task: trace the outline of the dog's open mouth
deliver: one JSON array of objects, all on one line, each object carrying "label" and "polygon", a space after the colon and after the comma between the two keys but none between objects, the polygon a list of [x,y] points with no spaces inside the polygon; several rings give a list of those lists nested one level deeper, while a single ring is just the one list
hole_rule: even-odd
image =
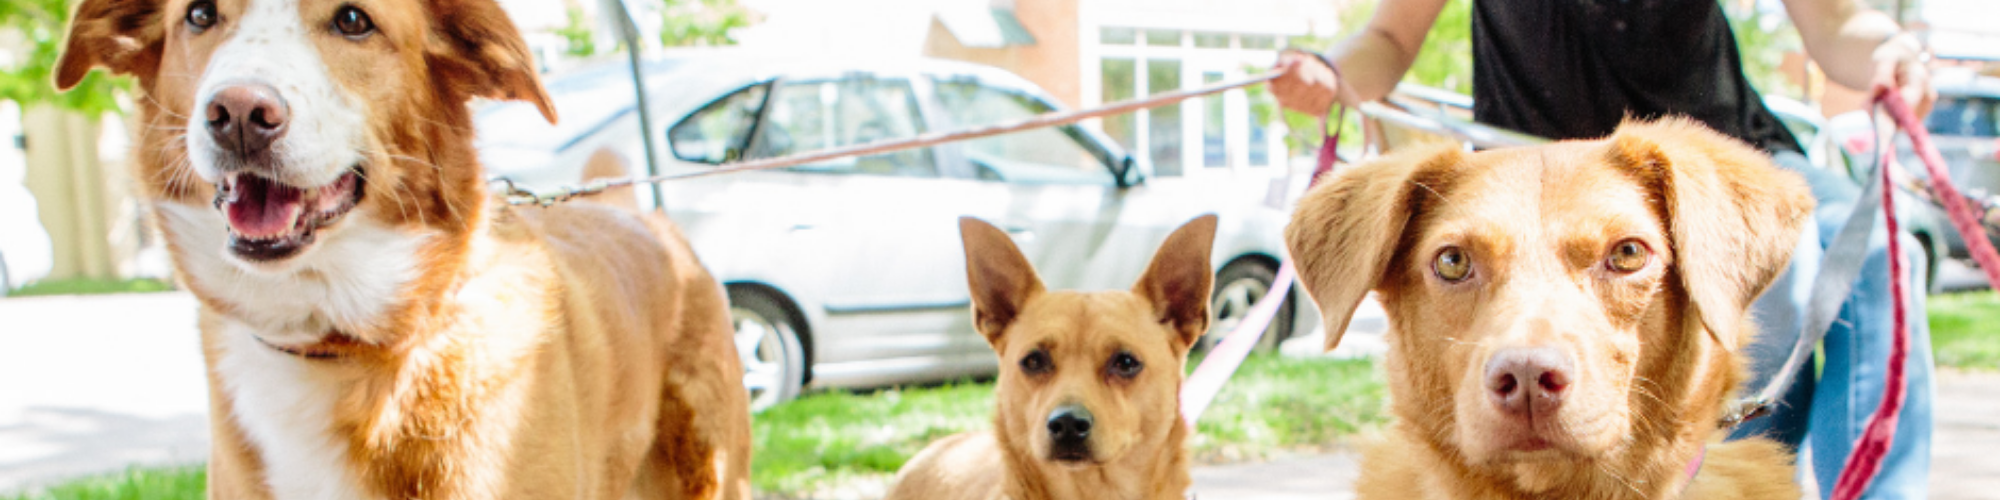
[{"label": "dog's open mouth", "polygon": [[313,244],[316,230],[335,223],[360,203],[364,192],[360,167],[350,170],[331,183],[314,188],[301,188],[285,184],[251,173],[228,173],[217,186],[216,206],[224,212],[230,229],[229,249],[237,256],[255,262],[277,261],[293,256]]}]

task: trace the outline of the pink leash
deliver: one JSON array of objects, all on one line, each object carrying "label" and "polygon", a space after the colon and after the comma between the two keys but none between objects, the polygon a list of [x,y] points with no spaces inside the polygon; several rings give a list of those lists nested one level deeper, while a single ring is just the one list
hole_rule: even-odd
[{"label": "pink leash", "polygon": [[[1907,285],[1900,242],[1899,225],[1894,206],[1889,167],[1891,148],[1884,145],[1878,152],[1881,158],[1876,172],[1883,177],[1882,203],[1888,234],[1889,263],[1894,301],[1894,331],[1882,401],[1870,418],[1847,459],[1830,497],[1834,500],[1854,500],[1859,498],[1879,472],[1883,461],[1894,442],[1896,429],[1907,394],[1908,312]],[[1970,251],[1995,289],[2000,289],[2000,261],[1973,212],[1950,181],[1941,156],[1930,140],[1928,133],[1899,94],[1886,87],[1876,87],[1874,100],[1886,108],[1898,125],[1910,138],[1929,174],[1929,180],[1940,198],[1953,224],[1964,238]]]},{"label": "pink leash", "polygon": [[[1188,429],[1194,429],[1199,418],[1254,348],[1274,318],[1296,278],[1292,260],[1285,258],[1264,297],[1257,301],[1238,325],[1224,336],[1184,382],[1181,391],[1181,412]],[[1310,191],[1331,169],[1336,160],[1340,133],[1336,128],[1334,133],[1326,136],[1318,153],[1316,166],[1306,189]],[[1345,110],[1343,105],[1338,112],[1329,114],[1337,120],[1344,120]],[[1323,117],[1321,122],[1322,130],[1326,127],[1328,119]]]}]

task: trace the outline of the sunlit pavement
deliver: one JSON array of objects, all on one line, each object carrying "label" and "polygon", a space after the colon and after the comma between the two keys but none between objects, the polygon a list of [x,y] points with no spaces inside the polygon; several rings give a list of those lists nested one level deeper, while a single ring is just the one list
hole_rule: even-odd
[{"label": "sunlit pavement", "polygon": [[[104,296],[0,299],[0,493],[80,475],[117,471],[129,466],[197,463],[207,455],[206,389],[194,321],[195,300],[184,292]],[[1931,499],[1990,499],[2000,484],[2000,420],[2000,373],[1940,373]],[[1199,498],[1290,500],[1350,498],[1357,458],[1350,453],[1287,456],[1259,463],[1196,467],[1193,473]],[[1334,355],[1379,354],[1380,331],[1363,331],[1365,311],[1342,343],[1350,347]],[[1283,347],[1288,354],[1310,355],[1318,352],[1323,338],[1300,338]]]},{"label": "sunlit pavement", "polygon": [[72,476],[115,471],[134,464],[183,464],[204,461],[208,451],[207,394],[195,325],[195,300],[186,293],[137,294],[0,299],[0,493]]}]

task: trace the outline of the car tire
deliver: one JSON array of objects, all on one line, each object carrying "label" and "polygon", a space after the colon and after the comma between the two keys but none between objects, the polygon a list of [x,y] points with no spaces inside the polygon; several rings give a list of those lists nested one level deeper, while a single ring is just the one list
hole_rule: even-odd
[{"label": "car tire", "polygon": [[744,367],[744,384],[749,393],[752,412],[758,412],[796,398],[801,391],[806,375],[807,360],[803,324],[793,308],[772,293],[752,288],[730,287],[727,292],[736,347]]},{"label": "car tire", "polygon": [[[1213,320],[1208,331],[1195,345],[1196,352],[1205,352],[1235,327],[1249,312],[1253,304],[1268,294],[1277,274],[1274,265],[1255,259],[1240,259],[1227,265],[1218,273],[1212,292],[1210,307]],[[1288,296],[1280,306],[1276,315],[1252,352],[1275,352],[1280,344],[1291,335],[1296,305],[1293,297]]]}]

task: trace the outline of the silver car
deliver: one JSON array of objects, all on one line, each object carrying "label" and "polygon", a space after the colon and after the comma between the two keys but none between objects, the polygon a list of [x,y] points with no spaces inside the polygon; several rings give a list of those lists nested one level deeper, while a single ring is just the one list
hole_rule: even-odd
[{"label": "silver car", "polygon": [[[868,387],[992,374],[998,365],[988,345],[971,327],[957,217],[977,216],[1009,231],[1050,288],[1128,288],[1169,231],[1194,216],[1212,212],[1222,216],[1215,252],[1217,330],[1230,327],[1268,289],[1279,260],[1287,212],[1268,200],[1282,199],[1288,188],[1280,175],[1209,180],[1155,179],[1100,130],[1074,125],[772,171],[718,175],[660,185],[667,214],[682,228],[704,263],[727,288],[755,408],[763,408],[794,397],[805,387]],[[478,112],[481,156],[491,173],[543,190],[578,182],[584,158],[600,148],[613,148],[644,169],[642,137],[652,141],[662,173],[701,172],[731,162],[1012,121],[1057,109],[1054,99],[1024,79],[995,68],[931,59],[790,59],[718,50],[655,57],[644,65],[653,127],[641,136],[628,68],[611,64],[552,78],[547,83],[563,122],[548,126],[532,107],[516,103],[494,104]],[[1313,325],[1312,311],[1289,300],[1267,336],[1267,347],[1291,334],[1293,325]],[[642,205],[654,205],[650,192],[638,189]]]}]

